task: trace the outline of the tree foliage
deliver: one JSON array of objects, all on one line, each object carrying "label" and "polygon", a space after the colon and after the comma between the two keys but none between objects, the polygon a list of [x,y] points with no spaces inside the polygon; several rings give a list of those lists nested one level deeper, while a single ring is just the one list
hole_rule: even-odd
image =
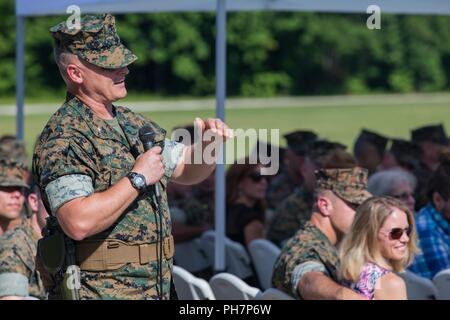
[{"label": "tree foliage", "polygon": [[[231,95],[255,96],[364,93],[377,92],[426,92],[448,90],[450,86],[450,16],[420,16],[382,15],[382,30],[369,30],[366,26],[367,15],[278,12],[241,12],[228,14],[227,25],[227,92]],[[122,40],[140,58],[131,68],[128,87],[133,91],[166,95],[213,95],[215,86],[215,15],[211,13],[160,13],[156,14],[130,14],[117,16],[118,30]],[[26,91],[30,96],[44,93],[62,92],[64,87],[52,58],[52,40],[48,31],[49,27],[63,20],[65,16],[26,18]],[[0,94],[4,96],[14,95],[15,85],[15,21],[13,0],[1,0],[0,8]]]}]

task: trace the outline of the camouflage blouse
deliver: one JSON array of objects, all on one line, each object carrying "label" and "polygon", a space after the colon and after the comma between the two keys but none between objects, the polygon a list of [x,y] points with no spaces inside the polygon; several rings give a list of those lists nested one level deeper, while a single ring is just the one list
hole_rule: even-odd
[{"label": "camouflage blouse", "polygon": [[45,299],[46,295],[39,272],[36,270],[35,263],[37,243],[39,237],[31,227],[29,220],[24,220],[23,223],[14,229],[7,232],[0,239],[0,296],[20,296],[25,297],[30,296],[41,299]]},{"label": "camouflage blouse", "polygon": [[[162,217],[162,234],[164,238],[171,235],[171,221],[167,202],[166,185],[174,170],[182,154],[183,145],[169,140],[165,139],[165,130],[143,116],[123,107],[114,107],[115,116],[125,136],[113,128],[104,120],[95,115],[81,100],[69,94],[66,101],[49,120],[38,139],[33,156],[33,173],[42,193],[44,204],[49,212],[54,215],[60,206],[71,199],[106,190],[128,174],[133,167],[136,157],[145,152],[138,136],[138,130],[145,125],[153,126],[156,141],[165,140],[163,156],[165,168],[165,176],[160,181]],[[126,299],[152,299],[156,297],[156,261],[151,261],[148,265],[128,264],[116,271],[106,272],[81,272],[81,298]],[[113,225],[102,233],[93,236],[88,239],[116,239],[131,244],[155,243],[159,237],[157,223],[161,222],[148,194],[143,194],[136,199]],[[172,259],[164,260],[163,271],[165,278],[163,293],[168,298],[170,283],[170,270],[172,266]]]}]

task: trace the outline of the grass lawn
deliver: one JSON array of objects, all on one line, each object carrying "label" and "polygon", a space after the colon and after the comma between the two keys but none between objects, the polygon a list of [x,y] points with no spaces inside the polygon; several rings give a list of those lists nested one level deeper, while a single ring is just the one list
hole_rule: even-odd
[{"label": "grass lawn", "polygon": [[[415,127],[431,123],[442,122],[449,132],[450,130],[450,106],[446,103],[427,105],[394,105],[372,106],[346,106],[295,108],[233,109],[226,112],[226,122],[233,128],[255,128],[280,129],[280,138],[285,133],[298,128],[315,130],[320,136],[346,144],[351,149],[355,137],[363,127],[373,130],[391,137],[409,138],[410,130]],[[206,118],[214,116],[214,110],[204,110],[200,111],[160,111],[144,114],[171,132],[174,126],[191,122],[196,117]],[[26,117],[25,132],[28,154],[29,159],[32,153],[32,147],[36,138],[49,118],[49,115],[34,115]],[[0,119],[0,136],[7,133],[15,135],[15,117],[3,116]],[[282,137],[279,144],[286,145]]]}]

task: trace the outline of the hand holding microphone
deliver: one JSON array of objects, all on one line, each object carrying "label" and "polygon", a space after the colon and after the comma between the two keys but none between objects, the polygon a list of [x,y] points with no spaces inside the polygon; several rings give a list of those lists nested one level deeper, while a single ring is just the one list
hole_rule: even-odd
[{"label": "hand holding microphone", "polygon": [[161,154],[162,150],[160,146],[155,146],[155,136],[153,131],[151,127],[145,126],[139,130],[139,137],[144,147],[145,152],[138,157],[133,168],[133,171],[141,174],[145,177],[147,185],[155,185],[155,192],[157,197],[159,197],[159,187],[158,183],[161,179],[165,173],[164,169],[163,158]]}]

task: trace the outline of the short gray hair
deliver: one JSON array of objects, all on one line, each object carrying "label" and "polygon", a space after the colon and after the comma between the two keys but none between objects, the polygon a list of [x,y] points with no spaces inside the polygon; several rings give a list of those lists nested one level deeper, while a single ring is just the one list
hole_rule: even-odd
[{"label": "short gray hair", "polygon": [[54,59],[57,65],[61,75],[66,84],[68,83],[67,74],[66,76],[65,70],[67,66],[72,60],[75,55],[71,53],[64,50],[57,46],[56,45],[53,51]]},{"label": "short gray hair", "polygon": [[417,180],[415,176],[409,172],[404,170],[398,169],[394,169],[392,170],[388,170],[380,171],[374,174],[369,178],[368,183],[368,191],[375,196],[391,195],[394,190],[400,183],[404,182],[408,183],[413,191],[417,184]]}]

